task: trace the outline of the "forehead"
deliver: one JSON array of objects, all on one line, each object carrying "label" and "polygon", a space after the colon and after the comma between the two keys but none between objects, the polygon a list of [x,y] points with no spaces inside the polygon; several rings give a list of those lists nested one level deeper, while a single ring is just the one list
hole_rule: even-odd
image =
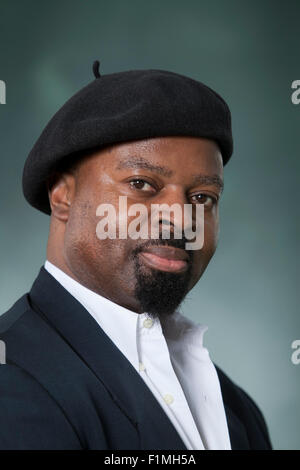
[{"label": "forehead", "polygon": [[88,164],[110,172],[114,172],[139,169],[153,171],[167,178],[182,173],[187,173],[194,170],[217,173],[221,176],[223,172],[223,165],[221,153],[219,147],[213,140],[195,137],[172,136],[170,137],[161,137],[116,144],[93,154],[87,161]]}]

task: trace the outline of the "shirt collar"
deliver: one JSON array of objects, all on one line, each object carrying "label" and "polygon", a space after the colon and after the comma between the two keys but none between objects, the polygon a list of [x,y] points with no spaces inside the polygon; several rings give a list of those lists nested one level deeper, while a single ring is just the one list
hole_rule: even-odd
[{"label": "shirt collar", "polygon": [[92,291],[79,283],[46,259],[44,267],[69,293],[79,301],[94,318],[107,335],[130,361],[137,370],[139,370],[139,360],[137,348],[137,336],[142,334],[151,335],[151,337],[160,337],[168,342],[172,342],[173,347],[180,347],[184,341],[196,345],[201,348],[203,344],[203,334],[207,330],[207,326],[201,324],[197,324],[177,311],[171,316],[159,319],[157,318],[153,319],[153,324],[151,328],[144,328],[144,321],[149,319],[147,312],[139,314],[119,305],[104,297]]}]

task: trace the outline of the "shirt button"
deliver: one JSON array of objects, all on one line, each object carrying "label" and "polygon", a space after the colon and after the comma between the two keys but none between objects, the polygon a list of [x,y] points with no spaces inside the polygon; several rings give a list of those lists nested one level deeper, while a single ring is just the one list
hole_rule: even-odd
[{"label": "shirt button", "polygon": [[145,365],[144,364],[140,362],[139,365],[139,369],[140,371],[144,371],[145,369]]},{"label": "shirt button", "polygon": [[145,319],[143,323],[143,326],[146,328],[151,328],[153,324],[153,320],[149,318],[147,319]]},{"label": "shirt button", "polygon": [[167,394],[163,397],[164,399],[164,400],[167,404],[171,404],[174,400],[173,396],[169,394]]}]

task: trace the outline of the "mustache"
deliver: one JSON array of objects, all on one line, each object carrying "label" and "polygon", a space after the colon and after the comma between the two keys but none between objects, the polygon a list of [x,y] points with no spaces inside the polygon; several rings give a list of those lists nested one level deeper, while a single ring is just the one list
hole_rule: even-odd
[{"label": "mustache", "polygon": [[185,246],[189,241],[185,236],[186,235],[182,234],[181,238],[178,239],[172,238],[172,234],[170,234],[170,238],[166,239],[162,239],[162,233],[160,233],[158,239],[151,239],[141,244],[133,250],[133,256],[135,256],[145,249],[154,246],[168,246],[173,247],[184,250],[189,256],[191,261],[193,260],[194,252],[194,250],[187,250],[186,251]]}]

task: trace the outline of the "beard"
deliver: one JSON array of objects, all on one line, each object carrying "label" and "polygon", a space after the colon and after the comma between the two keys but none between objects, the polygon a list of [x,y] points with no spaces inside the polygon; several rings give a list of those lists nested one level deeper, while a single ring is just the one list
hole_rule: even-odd
[{"label": "beard", "polygon": [[166,245],[178,248],[185,249],[185,243],[188,241],[184,238],[179,239],[164,239],[154,240],[134,250],[135,274],[136,281],[135,292],[135,297],[139,302],[142,310],[147,313],[150,318],[161,318],[172,315],[178,309],[188,292],[191,278],[193,251],[187,251],[190,257],[188,268],[184,273],[176,273],[166,272],[153,268],[145,267],[141,262],[137,254],[146,247],[153,246]]}]

